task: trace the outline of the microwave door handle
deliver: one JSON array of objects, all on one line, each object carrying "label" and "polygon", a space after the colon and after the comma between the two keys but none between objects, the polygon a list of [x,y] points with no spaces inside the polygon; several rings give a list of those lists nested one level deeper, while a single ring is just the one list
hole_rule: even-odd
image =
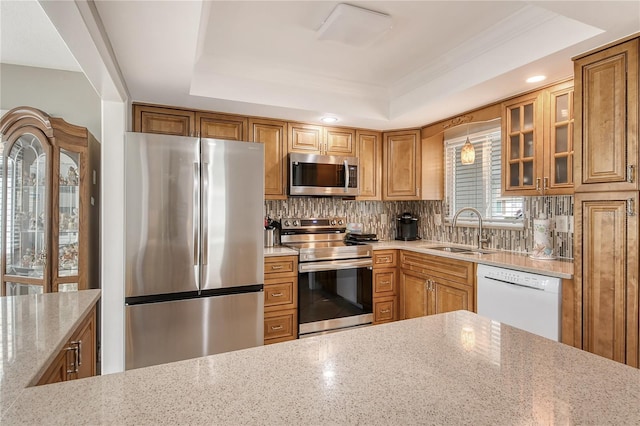
[{"label": "microwave door handle", "polygon": [[348,164],[348,162],[345,158],[344,163],[345,182],[344,191],[346,192],[348,191],[349,181],[350,178]]}]

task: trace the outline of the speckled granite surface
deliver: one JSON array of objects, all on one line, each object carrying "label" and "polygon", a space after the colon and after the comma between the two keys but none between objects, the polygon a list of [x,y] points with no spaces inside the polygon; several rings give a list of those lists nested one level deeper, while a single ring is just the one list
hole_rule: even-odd
[{"label": "speckled granite surface", "polygon": [[229,424],[309,425],[346,424],[435,424],[504,425],[557,424],[626,425],[640,423],[640,371],[636,369],[494,322],[465,311],[408,320],[130,371],[122,373],[26,389],[2,420],[2,424]]},{"label": "speckled granite surface", "polygon": [[27,386],[33,385],[40,377],[47,366],[51,363],[82,319],[98,301],[101,294],[100,290],[86,290],[78,292],[58,293],[35,295],[0,297],[0,411],[3,415],[20,396]]},{"label": "speckled granite surface", "polygon": [[274,247],[264,248],[264,257],[287,256],[294,256],[298,255],[298,251],[287,247],[281,246]]},{"label": "speckled granite surface", "polygon": [[502,251],[497,251],[487,254],[461,254],[451,253],[430,249],[430,247],[445,246],[450,246],[469,247],[446,243],[421,240],[423,241],[381,241],[376,243],[372,243],[373,250],[392,249],[400,249],[453,258],[470,261],[478,263],[508,268],[562,278],[572,279],[574,273],[573,262],[565,260],[536,260],[531,258],[526,254]]}]

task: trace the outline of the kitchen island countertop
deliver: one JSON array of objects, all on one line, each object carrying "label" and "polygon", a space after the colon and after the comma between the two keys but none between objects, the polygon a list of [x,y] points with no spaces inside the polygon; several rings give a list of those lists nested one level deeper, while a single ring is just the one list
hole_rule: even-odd
[{"label": "kitchen island countertop", "polygon": [[26,389],[2,417],[3,424],[385,424],[638,424],[640,418],[640,370],[492,321],[466,311],[448,313],[402,321],[151,367],[115,374]]},{"label": "kitchen island countertop", "polygon": [[[73,292],[50,293],[34,295],[0,297],[0,412],[3,416],[12,404],[17,401],[27,386],[33,386],[44,372],[45,368],[52,362],[81,321],[100,299],[101,291],[96,289]],[[31,409],[37,409],[37,404]]]}]

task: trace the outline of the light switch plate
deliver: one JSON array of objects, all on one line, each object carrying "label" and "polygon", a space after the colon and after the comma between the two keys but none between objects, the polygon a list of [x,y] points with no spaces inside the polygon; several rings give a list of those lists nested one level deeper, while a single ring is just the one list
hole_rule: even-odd
[{"label": "light switch plate", "polygon": [[380,219],[383,224],[387,224],[388,220],[388,215],[386,213],[382,213],[380,216]]},{"label": "light switch plate", "polygon": [[441,214],[435,214],[434,217],[434,222],[436,226],[440,226],[442,223],[442,219]]},{"label": "light switch plate", "polygon": [[569,232],[572,233],[574,232],[574,217],[572,216],[570,217],[569,218]]}]

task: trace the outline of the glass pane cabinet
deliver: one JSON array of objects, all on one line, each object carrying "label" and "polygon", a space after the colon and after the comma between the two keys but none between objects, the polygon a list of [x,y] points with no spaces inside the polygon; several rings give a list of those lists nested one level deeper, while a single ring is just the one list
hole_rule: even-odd
[{"label": "glass pane cabinet", "polygon": [[568,81],[518,97],[503,104],[503,193],[511,195],[549,195],[572,194],[574,190],[573,179],[573,81]]},{"label": "glass pane cabinet", "polygon": [[73,291],[89,288],[98,288],[98,260],[99,186],[97,180],[99,173],[99,143],[85,128],[72,125],[33,108],[21,107],[7,112],[0,121],[0,132],[2,136],[2,155],[0,165],[2,169],[2,295],[30,294],[54,291]]}]

